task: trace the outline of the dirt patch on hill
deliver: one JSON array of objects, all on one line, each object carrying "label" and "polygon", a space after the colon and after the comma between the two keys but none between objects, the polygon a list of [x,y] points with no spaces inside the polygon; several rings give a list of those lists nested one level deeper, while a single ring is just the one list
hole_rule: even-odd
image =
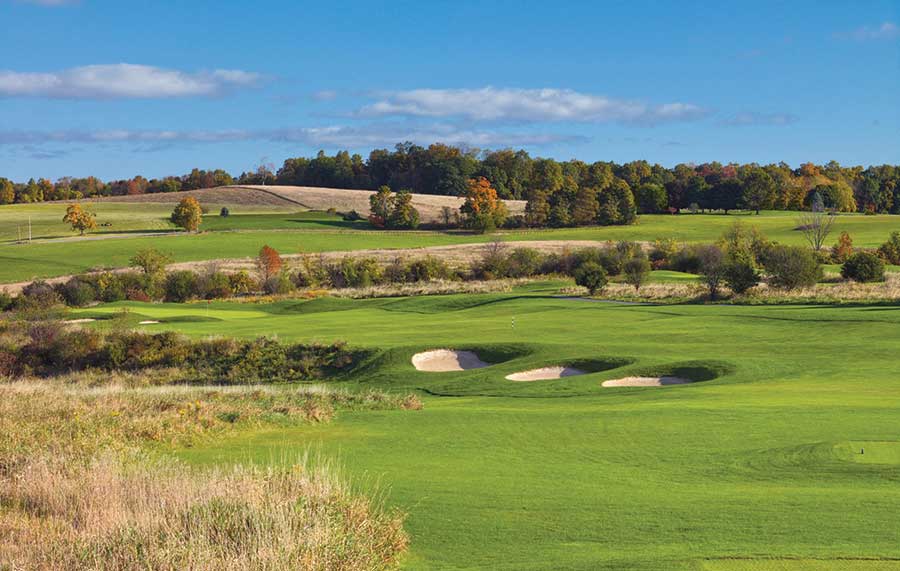
[{"label": "dirt patch on hill", "polygon": [[602,387],[651,387],[686,384],[693,382],[683,378],[670,376],[652,377],[633,376],[619,379],[603,381]]},{"label": "dirt patch on hill", "polygon": [[[369,197],[374,191],[315,187],[289,186],[228,186],[170,193],[160,193],[99,198],[94,200],[105,202],[175,203],[188,196],[195,198],[203,204],[223,204],[271,206],[299,206],[312,210],[326,210],[330,208],[343,212],[355,210],[365,217],[369,214]],[[464,202],[463,198],[450,196],[419,194],[413,194],[413,206],[418,210],[422,222],[440,222],[443,207],[448,207],[454,212],[458,212],[459,208]],[[526,201],[507,200],[506,205],[512,215],[524,213]]]},{"label": "dirt patch on hill", "polygon": [[419,371],[438,372],[460,371],[481,368],[489,366],[490,364],[482,361],[475,352],[467,351],[459,351],[442,349],[428,351],[415,354],[411,360],[414,367]]},{"label": "dirt patch on hill", "polygon": [[289,207],[306,206],[276,192],[270,192],[261,188],[231,186],[167,193],[159,193],[95,198],[90,199],[99,202],[134,203],[176,203],[187,197],[192,197],[196,199],[202,204],[212,204],[254,206],[280,206]]}]

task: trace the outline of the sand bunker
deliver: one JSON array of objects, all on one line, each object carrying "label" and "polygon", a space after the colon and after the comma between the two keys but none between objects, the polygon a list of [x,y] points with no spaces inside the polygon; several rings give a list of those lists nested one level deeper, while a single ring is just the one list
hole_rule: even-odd
[{"label": "sand bunker", "polygon": [[508,375],[505,378],[512,381],[534,381],[556,379],[560,378],[586,374],[582,370],[570,367],[559,366],[547,367],[520,372]]},{"label": "sand bunker", "polygon": [[159,322],[161,321],[153,320],[145,320],[139,322],[140,325],[155,324],[161,323]]},{"label": "sand bunker", "polygon": [[97,319],[89,318],[78,318],[80,319],[75,319],[67,320],[63,323],[70,324],[75,324],[84,323],[95,322],[96,320]]},{"label": "sand bunker", "polygon": [[466,351],[442,350],[444,349],[418,353],[412,357],[412,363],[417,370],[432,372],[439,372],[458,371],[481,368],[489,366],[491,364],[481,361],[475,352]]},{"label": "sand bunker", "polygon": [[646,377],[634,376],[619,379],[603,381],[602,387],[648,387],[674,385],[687,384],[693,382],[683,378],[670,376],[654,377]]}]

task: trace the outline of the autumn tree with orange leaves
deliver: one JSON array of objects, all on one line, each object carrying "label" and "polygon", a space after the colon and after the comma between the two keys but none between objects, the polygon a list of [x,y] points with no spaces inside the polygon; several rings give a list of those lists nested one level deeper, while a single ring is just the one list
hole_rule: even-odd
[{"label": "autumn tree with orange leaves", "polygon": [[504,223],[508,214],[505,204],[499,199],[496,191],[485,177],[478,177],[468,180],[468,190],[465,202],[459,209],[465,217],[464,222],[465,226],[480,233],[491,232]]},{"label": "autumn tree with orange leaves", "polygon": [[62,221],[71,225],[73,231],[79,231],[82,236],[87,231],[96,228],[95,214],[88,209],[84,208],[77,202],[68,206],[66,213]]},{"label": "autumn tree with orange leaves", "polygon": [[283,266],[283,261],[278,251],[265,244],[260,251],[257,258],[256,265],[260,276],[260,280],[264,283],[269,281],[272,277],[276,276]]}]

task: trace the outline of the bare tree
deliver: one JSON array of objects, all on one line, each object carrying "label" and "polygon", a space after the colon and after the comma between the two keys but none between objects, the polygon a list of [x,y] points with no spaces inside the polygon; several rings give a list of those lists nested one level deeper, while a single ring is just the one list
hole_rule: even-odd
[{"label": "bare tree", "polygon": [[274,164],[270,162],[267,162],[268,157],[262,157],[259,164],[256,169],[256,174],[259,179],[262,186],[266,186],[267,179],[274,178]]},{"label": "bare tree", "polygon": [[816,252],[820,251],[832,229],[836,216],[832,213],[826,212],[820,195],[816,193],[813,198],[811,211],[802,213],[798,220],[798,229],[802,231],[805,239]]}]

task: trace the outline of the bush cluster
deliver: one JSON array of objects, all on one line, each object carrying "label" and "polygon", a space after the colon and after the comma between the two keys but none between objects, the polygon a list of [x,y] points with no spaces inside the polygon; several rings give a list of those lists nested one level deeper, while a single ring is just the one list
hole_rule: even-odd
[{"label": "bush cluster", "polygon": [[362,357],[362,353],[350,350],[343,341],[330,344],[284,344],[266,337],[249,340],[219,338],[192,340],[172,332],[150,334],[128,330],[104,332],[98,330],[67,327],[58,321],[42,320],[20,324],[9,324],[0,337],[0,376],[38,375],[47,376],[85,370],[126,371],[173,367],[179,369],[182,382],[223,383],[247,383],[292,382],[324,378],[349,368]]}]

